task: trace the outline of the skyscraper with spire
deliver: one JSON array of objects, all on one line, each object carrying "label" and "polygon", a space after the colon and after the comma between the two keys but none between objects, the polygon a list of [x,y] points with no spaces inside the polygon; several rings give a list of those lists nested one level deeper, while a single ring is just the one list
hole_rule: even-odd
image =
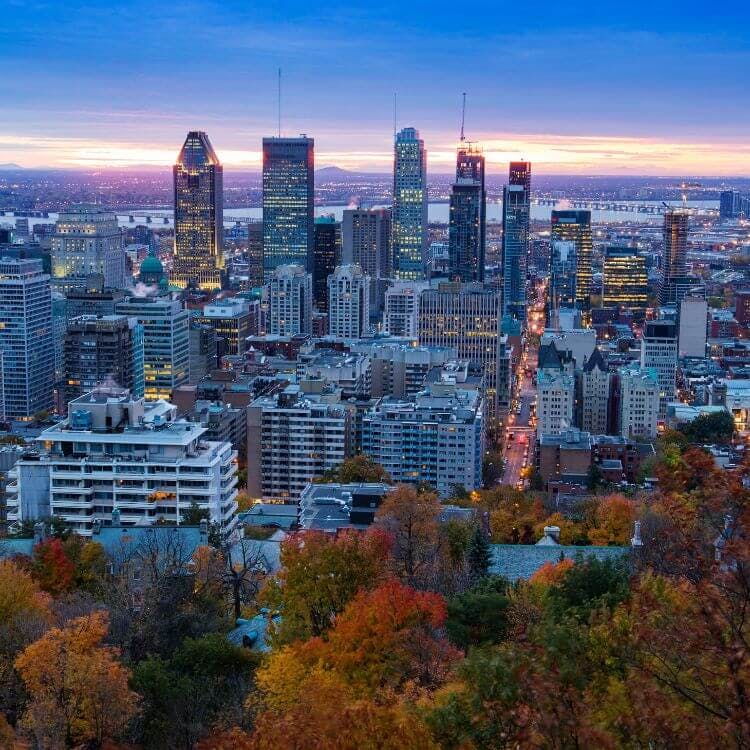
[{"label": "skyscraper with spire", "polygon": [[451,280],[467,282],[482,281],[484,277],[486,212],[485,175],[485,159],[480,146],[462,140],[457,153],[456,178],[451,190],[449,213],[449,273]]},{"label": "skyscraper with spire", "polygon": [[415,128],[407,127],[396,133],[394,148],[394,177],[392,223],[392,247],[394,274],[398,279],[413,280],[423,278],[423,264],[426,259],[427,249],[428,199],[427,192],[427,157],[424,142]]},{"label": "skyscraper with spire", "polygon": [[174,185],[174,215],[175,229],[173,270],[171,276],[172,283],[183,288],[191,286],[210,291],[222,287],[225,264],[223,252],[223,169],[206,133],[201,131],[190,131],[187,136],[173,169]]},{"label": "skyscraper with spire", "polygon": [[509,315],[517,320],[524,321],[526,316],[526,277],[527,273],[530,211],[530,198],[531,166],[529,162],[511,162],[509,170],[509,184],[503,189],[503,211],[502,215],[503,231],[502,254],[503,292],[503,315]]}]

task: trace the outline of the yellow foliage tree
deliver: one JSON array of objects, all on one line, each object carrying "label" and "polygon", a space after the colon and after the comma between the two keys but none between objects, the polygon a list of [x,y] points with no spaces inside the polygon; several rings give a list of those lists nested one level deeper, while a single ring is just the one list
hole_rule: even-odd
[{"label": "yellow foliage tree", "polygon": [[615,494],[602,499],[595,511],[595,526],[589,530],[588,535],[592,543],[599,546],[616,545],[627,545],[632,535],[633,525],[637,515],[637,507],[635,502],[622,495]]},{"label": "yellow foliage tree", "polygon": [[535,526],[535,537],[538,539],[542,537],[546,526],[557,526],[560,530],[560,544],[567,545],[575,544],[584,534],[584,530],[582,524],[577,523],[567,518],[558,512],[553,514],[546,519]]},{"label": "yellow foliage tree", "polygon": [[64,628],[53,628],[23,651],[14,663],[30,698],[22,723],[35,737],[40,746],[69,746],[95,742],[99,747],[104,741],[118,737],[137,710],[137,695],[128,688],[130,673],[118,660],[118,650],[101,645],[108,629],[108,616],[101,611],[72,620]]}]

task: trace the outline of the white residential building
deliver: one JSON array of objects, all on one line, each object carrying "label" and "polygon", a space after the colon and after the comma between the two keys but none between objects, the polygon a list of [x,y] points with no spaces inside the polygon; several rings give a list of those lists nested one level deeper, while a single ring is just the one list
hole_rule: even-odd
[{"label": "white residential building", "polygon": [[412,402],[389,398],[382,399],[375,408],[362,417],[362,451],[388,471],[394,481],[415,484],[425,482],[433,487],[443,496],[449,496],[455,485],[461,485],[470,491],[482,487],[482,462],[485,446],[484,400],[480,391],[461,388],[452,383],[430,383]]},{"label": "white residential building", "polygon": [[676,390],[676,378],[678,351],[678,341],[676,323],[665,320],[647,321],[641,345],[641,368],[646,369],[655,369],[658,378],[660,394],[659,418],[665,419],[667,404],[675,400]]},{"label": "white residential building", "polygon": [[328,278],[328,301],[329,335],[346,339],[359,339],[369,330],[370,303],[370,280],[356,264],[338,266]]},{"label": "white residential building", "polygon": [[610,393],[610,373],[600,351],[596,348],[591,356],[576,374],[579,390],[577,397],[579,413],[578,422],[580,429],[593,435],[603,435],[608,433],[608,412]]},{"label": "white residential building", "polygon": [[537,380],[537,436],[562,434],[573,425],[574,404],[575,396],[575,381],[572,375],[556,370],[547,369],[538,371]]},{"label": "white residential building", "polygon": [[57,516],[80,535],[90,535],[95,521],[110,523],[114,509],[119,511],[122,523],[128,525],[152,524],[159,520],[179,523],[184,512],[194,503],[228,533],[236,526],[237,454],[229,442],[212,442],[201,439],[207,429],[198,423],[177,419],[176,406],[162,400],[148,402],[134,397],[125,389],[103,388],[70,401],[68,418],[42,432],[37,440],[40,454],[20,459],[9,475],[7,507],[9,523]]},{"label": "white residential building", "polygon": [[312,332],[313,288],[312,275],[306,272],[304,267],[296,265],[282,265],[275,268],[268,281],[268,314],[267,333],[273,335],[290,336]]},{"label": "white residential building", "polygon": [[317,393],[305,392],[299,385],[290,385],[283,392],[258,398],[248,408],[248,491],[251,496],[281,499],[293,499],[298,497],[306,485],[315,477],[340,465],[351,452],[352,432],[352,415],[350,409],[322,390]]},{"label": "white residential building", "polygon": [[656,436],[660,405],[660,389],[657,372],[651,368],[641,368],[636,365],[619,369],[619,386],[620,392],[618,421],[619,425],[619,434],[626,438],[645,437],[651,438]]},{"label": "white residential building", "polygon": [[418,335],[419,307],[419,294],[430,285],[424,282],[396,281],[388,287],[385,293],[384,314],[384,330],[394,336],[399,336],[416,339]]}]

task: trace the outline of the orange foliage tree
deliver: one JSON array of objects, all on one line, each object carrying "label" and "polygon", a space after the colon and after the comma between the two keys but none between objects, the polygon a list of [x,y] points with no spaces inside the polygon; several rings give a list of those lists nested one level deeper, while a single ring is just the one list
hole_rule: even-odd
[{"label": "orange foliage tree", "polygon": [[53,596],[58,596],[69,591],[74,587],[76,570],[74,564],[67,555],[62,542],[59,538],[51,538],[36,545],[34,549],[34,560],[32,571],[41,588]]},{"label": "orange foliage tree", "polygon": [[62,628],[54,628],[24,650],[16,659],[15,666],[30,697],[23,723],[41,746],[67,746],[91,742],[101,746],[102,742],[115,738],[124,730],[137,709],[137,696],[127,687],[130,673],[118,660],[118,650],[101,645],[108,629],[108,619],[105,613],[97,612],[88,616],[75,619]]},{"label": "orange foliage tree", "polygon": [[588,535],[592,544],[601,546],[616,545],[624,546],[628,544],[632,536],[634,522],[637,516],[637,507],[634,501],[620,494],[613,494],[600,500],[594,512],[594,526],[589,530]]}]

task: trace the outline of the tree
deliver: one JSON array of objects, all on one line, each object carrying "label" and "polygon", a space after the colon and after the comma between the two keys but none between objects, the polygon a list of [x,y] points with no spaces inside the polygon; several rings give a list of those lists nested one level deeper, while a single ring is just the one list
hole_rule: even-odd
[{"label": "tree", "polygon": [[99,612],[74,620],[62,628],[54,628],[24,650],[14,662],[30,698],[23,722],[42,746],[70,745],[93,742],[100,746],[104,740],[116,739],[124,730],[137,710],[137,696],[128,687],[129,671],[118,662],[118,650],[102,645],[107,632],[108,622],[106,613]]},{"label": "tree", "polygon": [[439,521],[441,506],[437,496],[431,492],[419,492],[409,485],[400,485],[386,496],[375,515],[374,526],[386,532],[393,540],[392,556],[395,572],[402,580],[411,585],[425,584],[434,580],[435,570],[440,542]]},{"label": "tree", "polygon": [[272,635],[274,643],[278,645],[323,634],[332,626],[336,617],[360,590],[374,587],[384,574],[388,557],[389,539],[374,529],[364,534],[345,532],[334,538],[322,532],[302,532],[292,535],[281,544],[281,570],[276,577],[268,580],[260,596],[260,603],[282,614],[281,622]]},{"label": "tree", "polygon": [[195,526],[199,525],[202,520],[209,520],[209,509],[201,508],[194,499],[190,504],[187,509],[180,512],[182,523]]},{"label": "tree", "polygon": [[683,433],[687,441],[694,444],[727,444],[731,442],[735,429],[733,417],[728,411],[723,410],[717,412],[701,415],[689,422],[679,426],[679,431]]},{"label": "tree", "polygon": [[390,484],[392,480],[387,471],[379,464],[365,454],[359,454],[346,459],[335,469],[328,471],[315,481],[322,483],[346,483],[379,482]]},{"label": "tree", "polygon": [[66,553],[61,538],[51,538],[38,544],[34,549],[34,563],[32,569],[33,574],[42,589],[53,596],[58,596],[71,590],[74,586],[76,573],[75,566]]},{"label": "tree", "polygon": [[483,529],[478,524],[475,528],[469,544],[467,558],[470,574],[475,581],[485,577],[489,574],[490,569],[492,562],[492,556],[489,544]]},{"label": "tree", "polygon": [[446,628],[450,641],[458,647],[465,650],[470,646],[477,646],[498,643],[505,638],[508,628],[507,614],[510,603],[508,596],[508,581],[495,575],[483,578],[470,589],[451,598],[448,602]]},{"label": "tree", "polygon": [[531,496],[518,491],[514,490],[502,498],[490,511],[490,525],[492,541],[498,543],[530,544],[536,541],[534,527],[545,519],[544,510],[540,502]]},{"label": "tree", "polygon": [[612,545],[627,545],[632,535],[634,522],[637,515],[637,507],[633,501],[621,495],[615,494],[602,499],[595,510],[595,524],[593,528],[589,529],[588,534],[592,544],[601,546]]}]

